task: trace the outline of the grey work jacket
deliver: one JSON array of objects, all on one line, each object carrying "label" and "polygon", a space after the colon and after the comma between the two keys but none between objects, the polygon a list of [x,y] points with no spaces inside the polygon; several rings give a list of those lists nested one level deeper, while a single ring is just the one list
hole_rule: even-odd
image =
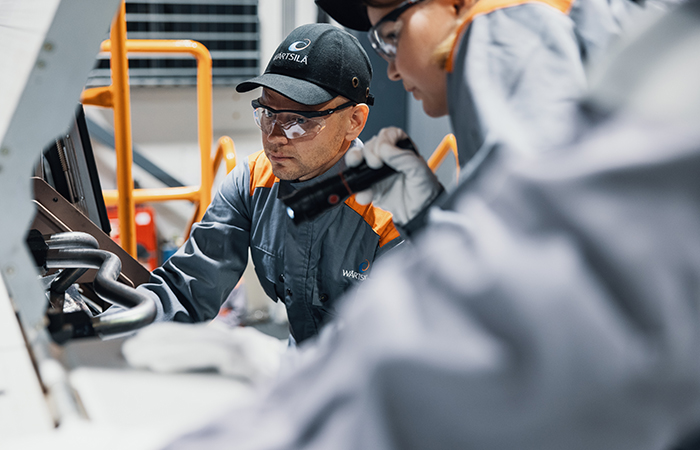
[{"label": "grey work jacket", "polygon": [[240,278],[247,264],[249,248],[258,278],[266,294],[275,301],[282,300],[286,306],[292,335],[298,343],[316,334],[321,326],[334,314],[337,300],[350,286],[366,279],[376,258],[403,241],[389,213],[369,205],[363,206],[356,203],[353,196],[342,205],[307,223],[295,225],[286,213],[286,208],[279,198],[281,190],[286,193],[322,178],[333,175],[345,167],[342,159],[324,174],[306,182],[293,183],[275,178],[264,152],[260,151],[250,156],[227,176],[201,221],[193,226],[189,239],[162,267],[153,271],[150,283],[138,287],[156,294],[160,302],[158,320],[201,321],[212,319]]},{"label": "grey work jacket", "polygon": [[[493,148],[506,145],[512,151],[532,155],[558,148],[574,137],[577,102],[587,89],[586,67],[599,60],[612,40],[621,35],[636,14],[644,9],[634,0],[480,0],[466,17],[447,64],[450,121],[457,140],[460,164],[464,165],[473,159],[472,166],[476,166]],[[468,176],[471,170],[464,170],[461,177]]]}]

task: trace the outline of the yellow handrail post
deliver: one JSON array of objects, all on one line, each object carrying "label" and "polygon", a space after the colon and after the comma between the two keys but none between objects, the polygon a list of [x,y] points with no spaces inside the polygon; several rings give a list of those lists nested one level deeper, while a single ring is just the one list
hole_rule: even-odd
[{"label": "yellow handrail post", "polygon": [[201,172],[201,184],[199,205],[198,208],[197,221],[201,220],[206,209],[211,201],[211,194],[214,173],[211,168],[211,154],[213,129],[212,118],[213,113],[212,100],[212,60],[209,51],[200,44],[196,47],[197,69],[198,136],[200,146]]},{"label": "yellow handrail post", "polygon": [[456,139],[454,134],[450,133],[445,136],[428,160],[427,164],[434,173],[437,170],[444,160],[444,159],[450,151],[453,153],[455,160],[456,167],[455,171],[457,180],[459,179],[460,167]]},{"label": "yellow handrail post", "polygon": [[214,174],[217,172],[218,168],[222,161],[225,161],[226,165],[226,175],[236,166],[236,160],[235,145],[232,139],[227,136],[222,136],[218,141],[217,148],[212,166],[212,173]]},{"label": "yellow handrail post", "polygon": [[132,157],[132,139],[128,66],[126,39],[125,5],[123,1],[113,22],[110,34],[110,40],[112,47],[110,62],[112,78],[114,111],[115,145],[117,160],[117,189],[119,193],[118,211],[121,246],[132,256],[136,259],[137,253],[135,215],[135,204],[133,194]]}]

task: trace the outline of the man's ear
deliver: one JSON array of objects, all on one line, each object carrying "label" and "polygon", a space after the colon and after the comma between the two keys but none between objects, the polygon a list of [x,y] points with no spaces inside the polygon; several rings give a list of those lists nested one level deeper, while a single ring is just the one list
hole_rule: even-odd
[{"label": "man's ear", "polygon": [[369,113],[369,109],[368,105],[362,103],[353,106],[348,121],[348,127],[345,138],[347,141],[351,141],[357,138],[365,127]]}]

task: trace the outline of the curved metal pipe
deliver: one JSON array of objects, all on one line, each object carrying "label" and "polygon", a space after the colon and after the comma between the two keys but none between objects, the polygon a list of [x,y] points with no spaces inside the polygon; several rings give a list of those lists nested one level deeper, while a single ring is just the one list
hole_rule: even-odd
[{"label": "curved metal pipe", "polygon": [[50,287],[50,292],[58,294],[64,294],[68,288],[80,278],[88,269],[83,268],[77,269],[66,269],[57,276],[52,283]]},{"label": "curved metal pipe", "polygon": [[151,323],[155,319],[156,313],[155,302],[149,297],[123,284],[116,281],[121,269],[121,262],[116,255],[99,249],[70,248],[50,248],[47,254],[46,268],[63,268],[98,269],[93,285],[95,291],[98,296],[109,303],[119,305],[128,309],[114,314],[92,318],[92,324],[96,333],[100,335],[116,334],[135,330]]},{"label": "curved metal pipe", "polygon": [[46,242],[47,246],[51,249],[68,248],[92,248],[96,249],[99,248],[98,241],[90,234],[82,232],[64,232],[52,235]]},{"label": "curved metal pipe", "polygon": [[[99,249],[98,241],[92,236],[86,233],[80,232],[66,232],[52,235],[50,239],[45,242],[50,249],[65,248],[88,248]],[[66,269],[51,283],[50,290],[52,294],[58,294],[62,296],[70,286],[82,276],[88,270],[85,268],[75,268],[73,269]]]}]

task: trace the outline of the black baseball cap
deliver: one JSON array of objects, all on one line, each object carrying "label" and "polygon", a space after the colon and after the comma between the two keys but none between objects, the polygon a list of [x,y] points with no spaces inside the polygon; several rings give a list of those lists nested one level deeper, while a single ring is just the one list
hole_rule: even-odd
[{"label": "black baseball cap", "polygon": [[355,30],[362,31],[367,31],[371,28],[371,23],[368,16],[366,7],[361,0],[315,0],[315,3],[336,21],[345,27]]},{"label": "black baseball cap", "polygon": [[262,75],[245,81],[236,86],[237,92],[247,92],[258,87],[265,87],[273,90],[298,103],[306,105],[315,105],[326,102],[340,95],[358,103],[373,104],[374,98],[369,92],[372,75],[372,67],[368,56],[357,39],[347,32],[335,26],[327,24],[307,24],[299,27],[292,31],[276,50]]}]

